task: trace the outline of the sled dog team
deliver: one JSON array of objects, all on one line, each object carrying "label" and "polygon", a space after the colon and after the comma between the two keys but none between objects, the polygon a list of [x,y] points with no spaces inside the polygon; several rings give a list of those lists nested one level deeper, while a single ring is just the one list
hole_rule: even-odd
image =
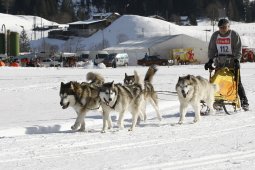
[{"label": "sled dog team", "polygon": [[[85,131],[85,117],[87,112],[93,110],[102,109],[103,124],[102,133],[106,132],[106,130],[112,128],[112,123],[110,113],[114,111],[119,113],[117,124],[119,128],[123,129],[124,127],[123,121],[125,112],[129,111],[132,115],[132,124],[129,131],[133,131],[136,125],[140,123],[141,120],[146,120],[146,103],[149,102],[154,108],[160,122],[162,118],[158,106],[158,96],[152,84],[152,80],[157,70],[156,66],[150,66],[147,71],[143,80],[135,70],[133,75],[127,75],[125,72],[124,84],[111,82],[104,82],[104,78],[100,74],[92,72],[87,73],[87,82],[80,83],[75,81],[71,81],[67,83],[61,82],[60,91],[60,104],[64,110],[65,108],[71,107],[75,110],[77,117],[74,124],[71,128],[73,130]],[[180,105],[180,115],[179,124],[183,123],[189,103],[193,108],[195,112],[194,122],[200,121],[200,110],[201,105],[200,101],[202,100],[207,103],[207,104],[210,109],[210,114],[214,114],[213,104],[214,100],[214,92],[218,89],[216,85],[210,83],[205,79],[199,76],[196,77],[191,75],[186,75],[188,76],[180,77],[176,85],[176,89]]]}]

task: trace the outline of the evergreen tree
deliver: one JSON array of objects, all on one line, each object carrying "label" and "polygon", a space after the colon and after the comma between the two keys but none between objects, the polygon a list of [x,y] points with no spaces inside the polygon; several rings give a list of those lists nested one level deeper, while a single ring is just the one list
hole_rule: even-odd
[{"label": "evergreen tree", "polygon": [[15,2],[14,0],[3,0],[1,1],[3,6],[4,6],[5,10],[5,14],[6,12],[8,14],[12,7]]},{"label": "evergreen tree", "polygon": [[255,20],[255,2],[254,1],[250,3],[251,19],[251,22],[254,22]]},{"label": "evergreen tree", "polygon": [[87,11],[86,12],[86,7],[85,0],[81,0],[80,6],[78,7],[77,14],[76,15],[78,20],[84,20],[89,18],[89,15]]},{"label": "evergreen tree", "polygon": [[20,52],[29,52],[30,50],[30,43],[29,39],[25,30],[23,29],[20,34]]},{"label": "evergreen tree", "polygon": [[158,15],[170,20],[178,20],[178,17],[182,15],[189,16],[195,24],[196,17],[202,17],[207,16],[211,18],[218,13],[218,9],[225,9],[229,18],[236,21],[245,21],[249,22],[254,21],[254,1],[246,0],[82,0],[74,6],[73,4],[73,0],[0,0],[0,12],[8,12],[11,14],[34,15],[42,17],[46,19],[60,23],[65,23],[87,19],[92,12],[117,12],[121,14],[131,14],[145,16],[154,15]]},{"label": "evergreen tree", "polygon": [[60,15],[63,16],[62,21],[62,23],[66,23],[71,22],[76,20],[76,17],[74,11],[74,6],[72,2],[72,0],[63,0],[60,8]]},{"label": "evergreen tree", "polygon": [[0,3],[0,11],[1,13],[5,13],[5,9],[3,4],[3,0],[1,0]]}]

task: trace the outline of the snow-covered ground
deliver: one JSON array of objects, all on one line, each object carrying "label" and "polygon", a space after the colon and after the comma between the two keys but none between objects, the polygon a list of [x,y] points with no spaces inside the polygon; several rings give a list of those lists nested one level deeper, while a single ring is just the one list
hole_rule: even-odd
[{"label": "snow-covered ground", "polygon": [[[60,105],[59,92],[60,83],[71,81],[85,81],[86,74],[90,71],[101,73],[107,81],[123,82],[125,72],[131,75],[135,69],[143,77],[148,67],[130,67],[98,69],[70,68],[20,68],[0,67],[0,112],[1,116],[0,123],[0,169],[10,170],[17,169],[35,169],[39,170],[52,169],[66,170],[73,169],[94,169],[98,170],[107,169],[111,170],[128,169],[191,169],[202,170],[206,169],[217,170],[233,169],[238,170],[255,169],[255,96],[255,63],[243,63],[241,72],[242,80],[250,105],[250,112],[240,111],[233,115],[227,115],[223,113],[219,113],[214,116],[203,116],[200,122],[192,124],[194,113],[190,107],[184,125],[177,125],[179,117],[179,103],[175,94],[159,94],[159,105],[163,118],[162,122],[158,121],[154,110],[149,104],[147,108],[148,118],[147,122],[143,122],[132,132],[127,131],[131,121],[130,113],[126,113],[124,130],[119,130],[116,126],[117,113],[112,113],[112,118],[115,125],[113,129],[104,134],[100,133],[102,126],[101,115],[99,111],[90,111],[85,119],[87,132],[76,132],[69,130],[76,117],[75,111],[70,108],[63,110]],[[208,79],[209,73],[203,69],[203,65],[180,66],[160,67],[153,80],[156,91],[167,91],[174,92],[178,76],[189,74],[200,75]]]}]

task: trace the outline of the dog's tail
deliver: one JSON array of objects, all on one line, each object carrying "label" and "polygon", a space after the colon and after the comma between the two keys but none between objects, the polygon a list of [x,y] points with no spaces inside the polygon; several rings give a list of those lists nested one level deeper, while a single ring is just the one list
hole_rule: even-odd
[{"label": "dog's tail", "polygon": [[99,73],[89,72],[87,74],[86,80],[87,78],[87,81],[92,81],[89,83],[103,84],[105,80],[104,79]]},{"label": "dog's tail", "polygon": [[144,82],[143,81],[138,74],[136,70],[134,71],[134,75],[135,81],[134,79],[134,84],[139,84],[142,88],[143,90],[144,88]]},{"label": "dog's tail", "polygon": [[145,76],[144,81],[151,83],[154,76],[158,69],[157,69],[156,65],[153,65],[149,67],[147,71]]}]

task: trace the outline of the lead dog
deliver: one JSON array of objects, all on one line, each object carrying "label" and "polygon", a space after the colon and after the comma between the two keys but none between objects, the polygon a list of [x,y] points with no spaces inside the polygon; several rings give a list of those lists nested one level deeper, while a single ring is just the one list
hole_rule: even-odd
[{"label": "lead dog", "polygon": [[213,107],[214,99],[214,95],[217,90],[218,90],[218,86],[214,84],[209,83],[209,81],[200,76],[186,75],[188,76],[179,77],[178,81],[176,85],[176,89],[178,96],[178,97],[180,104],[180,115],[179,124],[182,124],[184,120],[187,110],[188,105],[190,104],[193,108],[195,112],[194,123],[200,120],[201,116],[200,117],[201,103],[199,102],[203,101],[206,103],[210,110],[209,114],[214,114],[215,112]]},{"label": "lead dog", "polygon": [[[77,117],[75,122],[73,126],[71,126],[71,129],[74,130],[78,129],[80,127],[79,131],[85,131],[85,123],[84,119],[86,115],[87,112],[91,110],[96,110],[98,109],[100,105],[99,90],[101,86],[104,82],[104,78],[100,75],[96,73],[90,72],[87,75],[87,81],[92,81],[89,83],[85,82],[81,83],[73,81],[66,83],[61,82],[60,91],[60,104],[64,110],[65,108],[71,107],[74,109],[77,114]],[[109,128],[111,128],[111,121],[109,118],[107,121]]]},{"label": "lead dog", "polygon": [[144,97],[143,88],[143,83],[138,76],[136,70],[134,73],[135,80],[134,84],[130,85],[114,84],[114,82],[111,82],[103,84],[101,88],[100,93],[101,104],[103,111],[103,127],[102,132],[105,132],[107,120],[109,119],[109,114],[113,111],[117,111],[119,114],[118,124],[119,128],[124,128],[123,120],[124,114],[125,112],[129,111],[132,115],[132,123],[131,127],[128,131],[133,131],[135,126],[136,125],[138,116],[141,116],[143,120]]}]

